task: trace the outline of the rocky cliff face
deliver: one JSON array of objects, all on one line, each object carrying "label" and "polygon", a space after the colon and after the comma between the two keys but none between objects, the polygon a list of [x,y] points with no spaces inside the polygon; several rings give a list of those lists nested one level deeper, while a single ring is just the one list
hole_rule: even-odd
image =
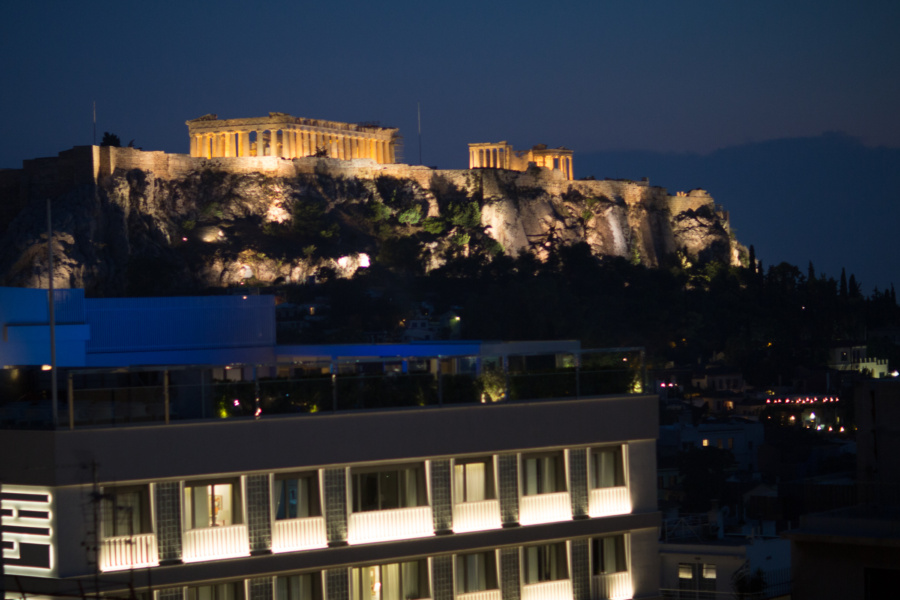
[{"label": "rocky cliff face", "polygon": [[[736,263],[742,250],[729,234],[726,214],[699,189],[686,196],[669,196],[666,190],[625,181],[566,181],[557,173],[539,169],[521,172],[490,170],[441,171],[418,167],[323,159],[280,160],[276,168],[255,170],[231,160],[179,159],[193,162],[176,174],[161,168],[110,168],[108,175],[95,171],[94,180],[67,186],[65,177],[49,186],[26,174],[21,177],[15,200],[24,206],[0,235],[0,285],[44,288],[48,284],[46,204],[30,190],[52,188],[54,283],[60,287],[83,287],[95,295],[150,294],[196,291],[203,288],[258,283],[306,282],[310,277],[349,277],[375,260],[392,268],[424,272],[438,267],[452,257],[506,253],[514,256],[529,250],[542,260],[559,245],[586,242],[597,256],[621,256],[655,267],[677,252],[695,258]],[[15,186],[5,185],[1,189],[10,196]],[[48,177],[45,164],[40,177]]]}]

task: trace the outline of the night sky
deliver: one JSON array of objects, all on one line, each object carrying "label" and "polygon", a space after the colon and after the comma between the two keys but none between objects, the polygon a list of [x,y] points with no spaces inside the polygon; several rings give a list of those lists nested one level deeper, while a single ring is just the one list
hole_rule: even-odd
[{"label": "night sky", "polygon": [[347,122],[372,121],[400,128],[405,140],[405,162],[418,163],[417,103],[421,105],[422,163],[443,168],[465,168],[468,142],[507,140],[522,150],[536,143],[573,148],[576,177],[649,177],[653,184],[676,189],[706,188],[729,212],[740,242],[753,245],[766,266],[788,260],[805,270],[808,261],[835,278],[843,267],[856,274],[866,292],[900,282],[900,236],[894,234],[900,219],[900,2],[772,1],[474,2],[133,2],[5,2],[0,23],[2,138],[0,168],[20,168],[21,161],[92,143],[92,102],[97,104],[97,140],[108,130],[144,149],[188,153],[186,120],[213,112],[225,118],[259,116],[271,111]]}]

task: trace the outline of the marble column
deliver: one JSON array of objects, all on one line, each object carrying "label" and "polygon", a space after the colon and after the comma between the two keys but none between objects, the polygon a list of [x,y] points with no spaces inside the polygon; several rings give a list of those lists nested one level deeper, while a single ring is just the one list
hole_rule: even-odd
[{"label": "marble column", "polygon": [[256,155],[259,157],[264,155],[264,144],[263,135],[265,133],[261,130],[256,130],[256,138],[257,144]]}]

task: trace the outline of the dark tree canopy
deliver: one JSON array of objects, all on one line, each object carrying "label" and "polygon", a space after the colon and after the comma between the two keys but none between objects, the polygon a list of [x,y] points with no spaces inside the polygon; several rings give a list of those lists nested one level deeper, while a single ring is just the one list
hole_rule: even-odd
[{"label": "dark tree canopy", "polygon": [[101,142],[101,146],[121,147],[121,141],[119,137],[115,134],[108,132],[104,132],[103,137]]}]

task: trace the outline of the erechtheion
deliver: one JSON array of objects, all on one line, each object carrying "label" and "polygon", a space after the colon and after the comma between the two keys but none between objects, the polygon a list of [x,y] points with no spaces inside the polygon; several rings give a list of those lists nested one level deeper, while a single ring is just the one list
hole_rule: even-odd
[{"label": "erechtheion", "polygon": [[543,144],[539,144],[526,151],[514,151],[512,145],[505,141],[494,143],[469,143],[469,168],[496,168],[523,171],[527,170],[529,163],[533,163],[537,166],[561,171],[569,181],[573,179],[572,159],[573,151],[564,147],[556,148],[549,148]]}]

